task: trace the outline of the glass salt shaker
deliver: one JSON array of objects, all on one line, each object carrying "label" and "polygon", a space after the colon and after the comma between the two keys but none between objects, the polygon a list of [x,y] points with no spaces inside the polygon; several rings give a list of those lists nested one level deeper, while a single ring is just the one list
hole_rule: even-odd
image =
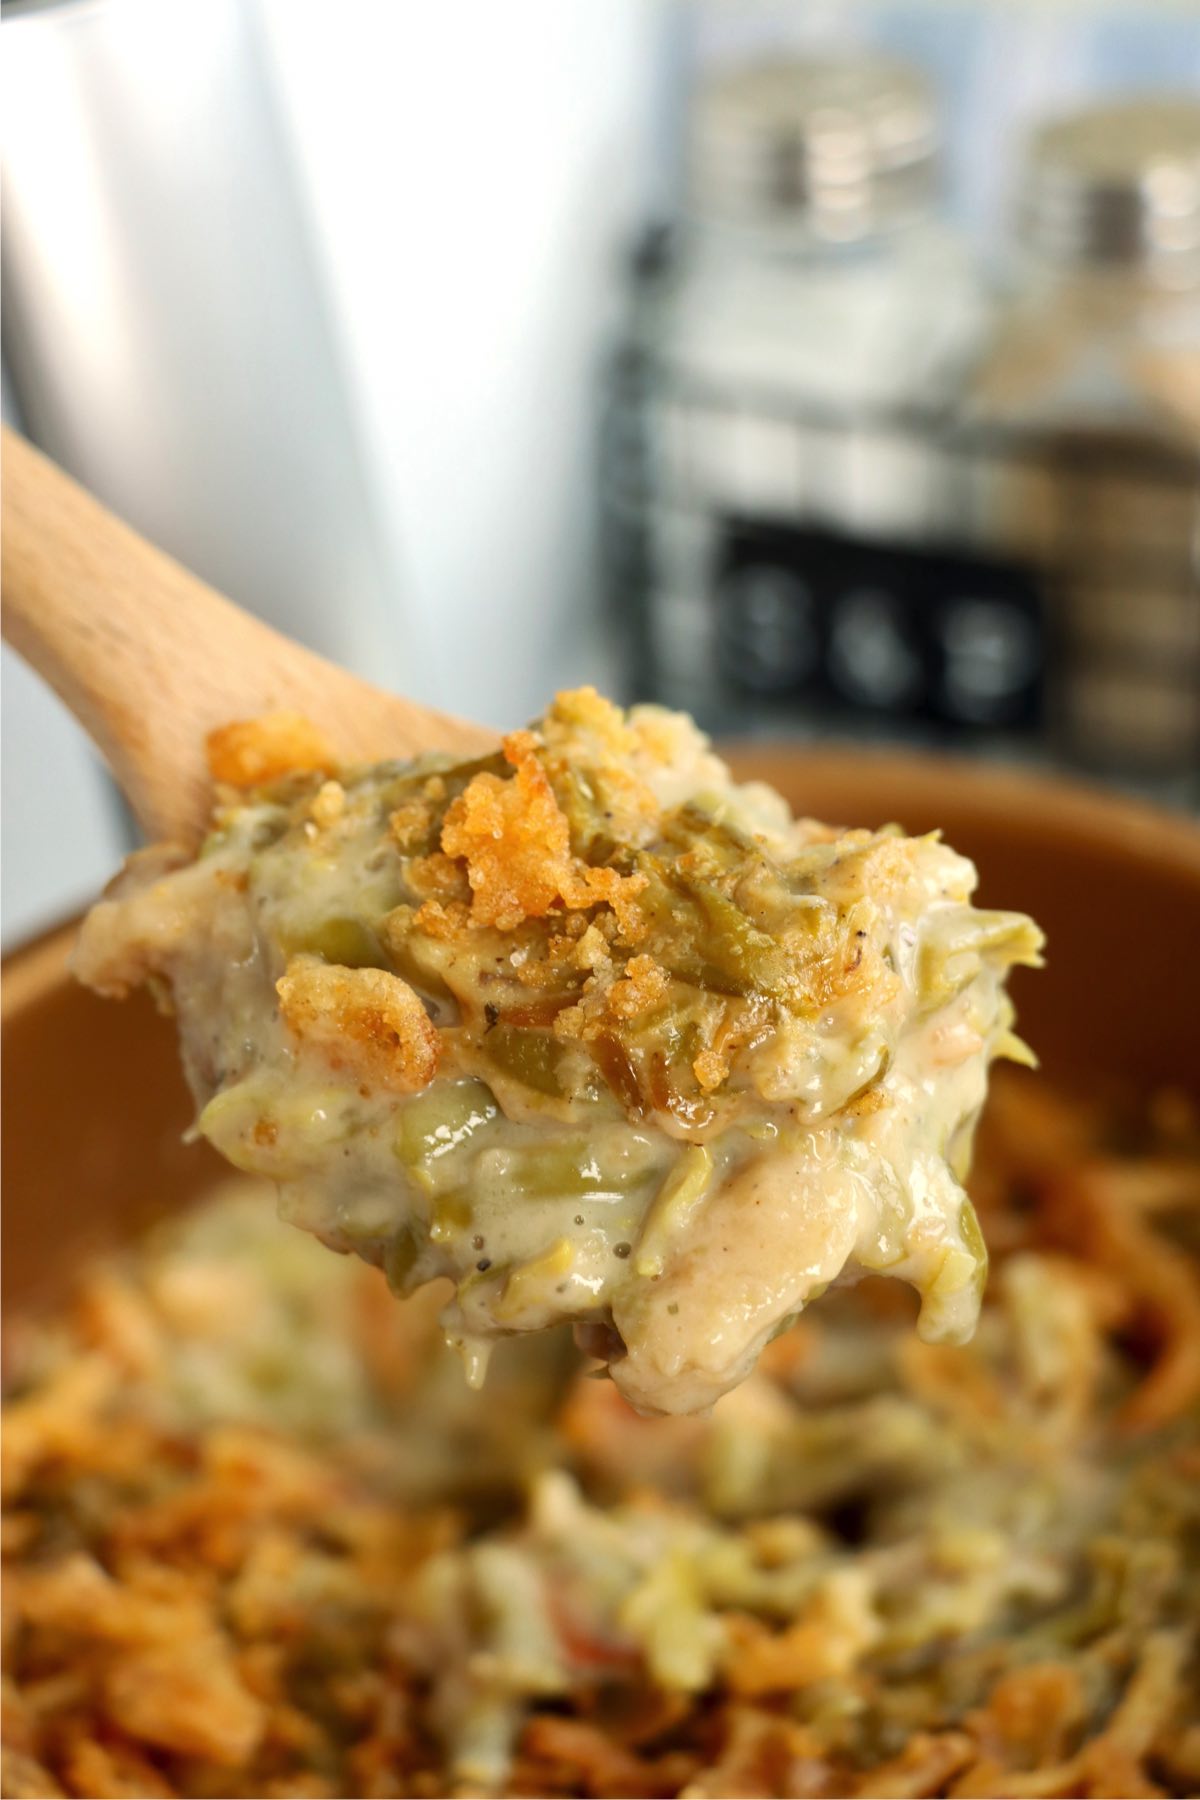
[{"label": "glass salt shaker", "polygon": [[971,382],[966,412],[977,444],[994,453],[970,458],[974,492],[968,508],[977,529],[1045,569],[1052,644],[1050,715],[1061,751],[1094,767],[1179,781],[1181,796],[1200,771],[1200,105],[1193,98],[1144,97],[1092,107],[1044,125],[1031,137],[1020,182],[1006,307]]},{"label": "glass salt shaker", "polygon": [[713,729],[743,729],[784,716],[793,731],[828,698],[898,718],[920,703],[927,658],[920,607],[897,573],[905,550],[938,539],[946,527],[945,457],[936,432],[989,324],[988,294],[965,245],[938,215],[937,117],[930,87],[916,70],[885,57],[863,56],[758,62],[713,74],[694,93],[686,129],[684,197],[679,219],[644,246],[632,322],[613,377],[603,473],[613,586],[623,602],[636,692],[690,708]]}]

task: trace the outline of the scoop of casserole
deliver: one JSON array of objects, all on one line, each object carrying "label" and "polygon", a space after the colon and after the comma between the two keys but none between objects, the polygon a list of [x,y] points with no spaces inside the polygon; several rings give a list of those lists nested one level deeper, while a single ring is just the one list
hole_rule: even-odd
[{"label": "scoop of casserole", "polygon": [[443,1321],[479,1381],[494,1338],[570,1320],[628,1398],[643,1411],[699,1411],[743,1378],[766,1342],[830,1285],[871,1271],[897,1276],[919,1290],[921,1336],[959,1342],[974,1329],[987,1255],[962,1182],[993,1056],[1024,1057],[1003,983],[1013,963],[1038,963],[1042,936],[1024,915],[973,908],[974,867],[937,839],[798,821],[770,789],[737,785],[688,719],[648,706],[625,713],[586,688],[559,696],[536,730],[513,732],[493,756],[465,764],[441,758],[341,769],[302,722],[275,719],[218,733],[210,749],[219,784],[211,834],[195,859],[163,848],[136,854],[86,921],[76,959],[82,980],[112,995],[146,981],[178,1017],[185,1065],[199,1107],[197,1129],[240,1168],[276,1179],[285,1218],[383,1267],[398,1294],[445,1275],[455,1284]]}]

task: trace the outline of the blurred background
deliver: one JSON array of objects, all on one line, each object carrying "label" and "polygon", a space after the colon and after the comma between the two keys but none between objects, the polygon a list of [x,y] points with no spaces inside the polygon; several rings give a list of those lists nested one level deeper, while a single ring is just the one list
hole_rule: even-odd
[{"label": "blurred background", "polygon": [[[1067,768],[1186,809],[1200,800],[1200,16],[1192,6],[798,0],[772,5],[671,0],[451,0],[400,6],[369,0],[20,0],[2,7],[4,414],[138,528],[250,609],[378,682],[502,726],[531,717],[565,681],[689,708],[714,734],[895,742]],[[85,743],[50,695],[4,652],[4,938],[8,947],[84,903],[131,842],[127,819]]]}]

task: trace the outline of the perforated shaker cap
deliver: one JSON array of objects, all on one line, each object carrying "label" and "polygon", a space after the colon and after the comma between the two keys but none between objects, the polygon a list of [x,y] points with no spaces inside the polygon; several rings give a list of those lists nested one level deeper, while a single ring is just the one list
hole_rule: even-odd
[{"label": "perforated shaker cap", "polygon": [[1098,105],[1044,124],[1031,140],[1018,199],[1017,224],[1022,241],[1040,254],[1067,264],[1136,268],[1168,282],[1200,280],[1200,100],[1160,95]]},{"label": "perforated shaker cap", "polygon": [[938,129],[932,91],[921,73],[889,58],[865,55],[852,57],[774,58],[742,64],[709,77],[695,91],[689,119],[686,179],[688,206],[693,215],[729,224],[763,227],[834,242],[852,241],[928,209],[935,187]]}]

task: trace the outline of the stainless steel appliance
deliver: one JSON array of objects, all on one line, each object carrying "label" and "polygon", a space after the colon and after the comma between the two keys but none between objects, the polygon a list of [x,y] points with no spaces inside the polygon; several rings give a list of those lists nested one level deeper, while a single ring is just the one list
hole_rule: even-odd
[{"label": "stainless steel appliance", "polygon": [[375,678],[420,688],[422,676],[400,654],[406,642],[393,544],[374,504],[296,173],[254,7],[232,0],[65,0],[34,5],[17,0],[3,18],[4,354],[23,420],[33,438],[124,518],[221,589],[320,650]]}]

